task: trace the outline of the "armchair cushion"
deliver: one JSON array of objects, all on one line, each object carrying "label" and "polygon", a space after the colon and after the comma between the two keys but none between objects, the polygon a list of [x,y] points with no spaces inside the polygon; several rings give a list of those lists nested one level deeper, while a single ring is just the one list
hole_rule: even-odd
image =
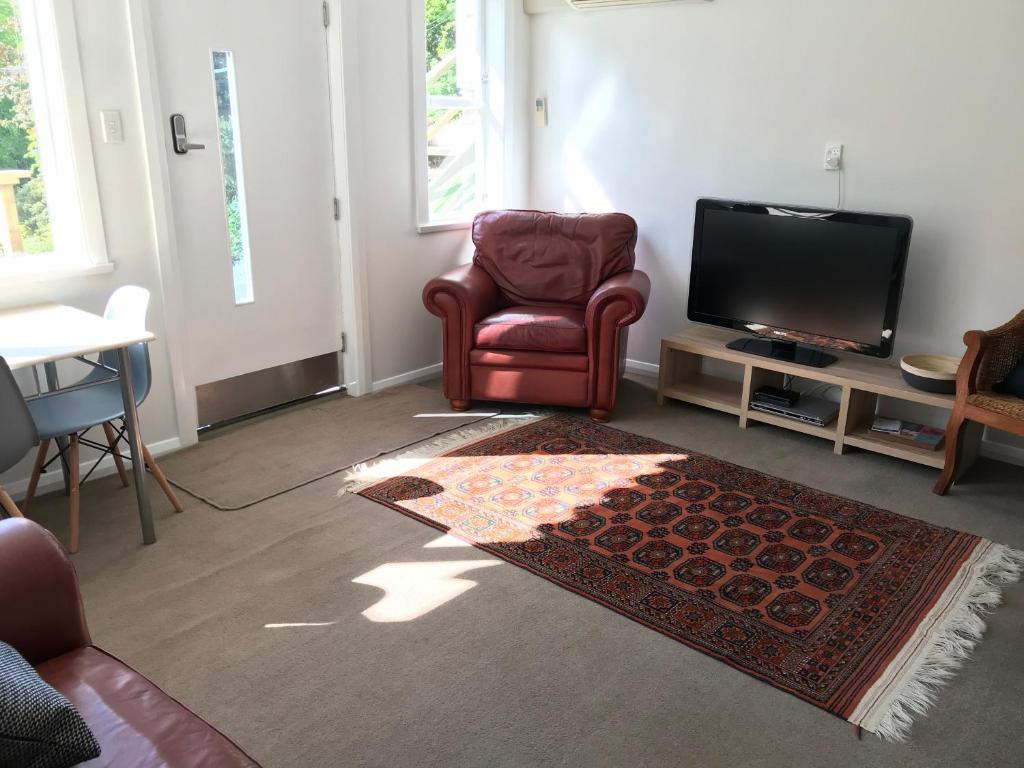
[{"label": "armchair cushion", "polygon": [[71,702],[43,680],[34,668],[10,645],[0,642],[0,766],[32,766],[36,768],[66,768],[100,756],[100,747],[94,735]]},{"label": "armchair cushion", "polygon": [[585,353],[587,342],[583,311],[578,308],[514,306],[490,315],[475,325],[475,348],[552,352]]},{"label": "armchair cushion", "polygon": [[578,215],[574,216],[534,211],[494,211],[479,214],[473,222],[473,239],[476,249],[473,262],[487,272],[495,282],[505,305],[567,304],[584,307],[598,286],[612,276],[632,269],[635,261],[634,250],[637,239],[637,224],[629,215],[618,213]]},{"label": "armchair cushion", "polygon": [[997,383],[993,386],[993,390],[1002,394],[1013,395],[1019,398],[1024,398],[1024,356],[1016,364],[1016,365],[1007,375],[1005,379]]}]

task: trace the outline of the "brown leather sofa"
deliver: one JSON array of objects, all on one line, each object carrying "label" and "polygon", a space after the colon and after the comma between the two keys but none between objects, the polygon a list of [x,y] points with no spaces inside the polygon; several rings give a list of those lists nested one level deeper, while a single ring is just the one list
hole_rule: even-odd
[{"label": "brown leather sofa", "polygon": [[422,298],[428,310],[442,319],[444,392],[454,410],[466,410],[473,399],[532,403],[589,408],[594,421],[607,421],[614,407],[625,358],[628,327],[642,317],[651,290],[648,275],[634,268],[638,225],[626,214],[569,215],[515,210],[480,213],[474,221],[472,235],[476,250],[472,261],[428,282]]},{"label": "brown leather sofa", "polygon": [[103,751],[100,757],[80,765],[90,768],[185,768],[230,768],[259,766],[238,745],[123,662],[91,644],[74,568],[55,537],[37,524],[23,518],[0,519],[0,639],[17,649],[45,680],[73,703],[94,733]]}]

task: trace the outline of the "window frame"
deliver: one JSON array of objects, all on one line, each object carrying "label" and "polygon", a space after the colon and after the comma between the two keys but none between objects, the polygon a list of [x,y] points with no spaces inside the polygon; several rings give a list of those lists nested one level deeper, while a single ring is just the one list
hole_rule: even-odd
[{"label": "window frame", "polygon": [[[478,0],[480,20],[477,35],[481,51],[481,90],[477,105],[482,133],[483,157],[482,161],[484,192],[482,209],[501,207],[506,197],[509,147],[513,126],[510,122],[512,89],[509,85],[512,72],[511,48],[509,32],[512,28],[509,6],[515,6],[502,0]],[[413,173],[417,232],[421,234],[467,228],[471,225],[473,214],[444,219],[432,217],[430,208],[428,166],[427,109],[425,12],[424,0],[411,0],[411,29]],[[460,97],[451,97],[461,103],[467,100]]]},{"label": "window frame", "polygon": [[0,258],[0,284],[111,272],[114,266],[109,259],[100,203],[89,115],[79,54],[73,0],[15,0],[19,11],[30,95],[36,120],[37,141],[44,185],[56,249],[53,253]]}]

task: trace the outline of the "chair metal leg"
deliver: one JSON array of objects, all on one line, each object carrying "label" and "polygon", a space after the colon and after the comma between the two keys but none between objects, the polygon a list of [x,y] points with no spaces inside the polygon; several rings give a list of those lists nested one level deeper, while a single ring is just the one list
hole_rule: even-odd
[{"label": "chair metal leg", "polygon": [[3,487],[4,486],[0,486],[0,508],[5,512],[8,517],[22,517],[23,515],[13,500]]},{"label": "chair metal leg", "polygon": [[42,469],[46,461],[50,440],[45,438],[40,443],[32,473],[23,503],[25,514],[29,511],[30,504],[34,497],[36,492]]},{"label": "chair metal leg", "polygon": [[123,460],[117,448],[118,437],[114,428],[108,421],[102,425],[122,486],[127,488],[129,483]]},{"label": "chair metal leg", "polygon": [[148,447],[143,442],[142,449],[144,459],[150,471],[177,513],[182,513],[184,509],[168,480],[157,464]]},{"label": "chair metal leg", "polygon": [[69,551],[73,554],[78,552],[80,535],[80,474],[79,439],[77,433],[69,436],[68,454],[69,484],[70,535],[70,544]]},{"label": "chair metal leg", "polygon": [[944,468],[933,489],[934,493],[941,496],[946,494],[955,479],[960,461],[961,447],[963,434],[967,425],[967,420],[961,415],[954,412],[947,427],[946,434],[946,451]]}]

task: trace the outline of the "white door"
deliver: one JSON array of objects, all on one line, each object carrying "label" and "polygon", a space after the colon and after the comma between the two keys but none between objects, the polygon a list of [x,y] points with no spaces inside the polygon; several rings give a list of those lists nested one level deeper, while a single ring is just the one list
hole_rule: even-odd
[{"label": "white door", "polygon": [[[334,203],[335,187],[326,29],[322,0],[151,0],[150,9],[168,147],[168,160],[193,382],[197,386],[336,352],[341,348],[339,252]],[[185,129],[188,142],[205,148],[175,147]]]}]

